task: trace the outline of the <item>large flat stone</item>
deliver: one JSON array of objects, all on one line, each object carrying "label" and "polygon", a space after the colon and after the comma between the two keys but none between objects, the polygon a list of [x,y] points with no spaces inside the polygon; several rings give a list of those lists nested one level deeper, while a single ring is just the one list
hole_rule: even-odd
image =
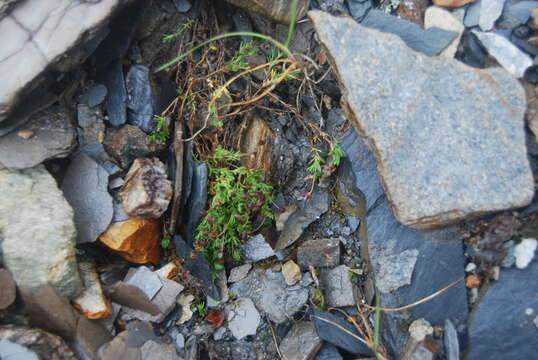
[{"label": "large flat stone", "polygon": [[75,242],[76,232],[73,220],[73,210],[63,196],[54,179],[42,165],[34,168],[19,171],[5,170],[0,170],[0,232],[3,238],[2,247],[5,266],[9,269],[19,287],[31,287],[49,283],[58,289],[65,295],[69,297],[77,296],[82,286],[75,257]]},{"label": "large flat stone", "polygon": [[534,194],[533,180],[527,157],[524,128],[525,94],[518,82],[506,71],[496,68],[484,70],[473,69],[455,60],[442,58],[430,58],[411,50],[396,36],[368,29],[347,18],[340,18],[313,10],[310,14],[322,44],[328,49],[338,74],[344,96],[351,118],[359,132],[366,137],[376,159],[386,193],[396,218],[404,224],[418,228],[430,228],[451,223],[473,216],[528,205]]},{"label": "large flat stone", "polygon": [[76,1],[54,0],[49,1],[32,0],[22,2],[7,16],[0,20],[0,32],[8,41],[3,41],[0,47],[0,73],[10,75],[2,77],[2,86],[0,90],[0,122],[4,121],[9,113],[26,92],[37,85],[36,79],[49,65],[59,61],[62,55],[84,39],[95,30],[118,8],[131,0]]}]

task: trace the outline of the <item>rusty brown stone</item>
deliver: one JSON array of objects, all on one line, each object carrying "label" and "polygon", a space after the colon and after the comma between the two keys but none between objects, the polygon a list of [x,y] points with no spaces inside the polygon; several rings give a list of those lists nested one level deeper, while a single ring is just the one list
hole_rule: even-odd
[{"label": "rusty brown stone", "polygon": [[10,272],[6,269],[0,269],[0,310],[3,310],[10,306],[15,300],[16,296],[16,286],[12,276]]},{"label": "rusty brown stone", "polygon": [[98,319],[107,317],[112,314],[112,308],[110,303],[104,296],[100,281],[95,266],[95,264],[89,261],[81,261],[78,265],[80,274],[84,285],[84,289],[79,297],[73,301],[73,307],[83,315],[90,319]]},{"label": "rusty brown stone", "polygon": [[429,5],[429,0],[403,0],[400,4],[396,11],[397,15],[419,25],[424,26],[424,14],[426,10]]},{"label": "rusty brown stone", "polygon": [[267,124],[263,120],[258,117],[254,117],[250,123],[243,137],[242,152],[248,155],[243,160],[243,164],[250,169],[262,169],[266,177],[270,173],[271,163],[272,142],[274,138],[274,134]]},{"label": "rusty brown stone", "polygon": [[451,8],[455,8],[463,6],[467,4],[475,2],[475,0],[433,0],[433,4],[440,7]]},{"label": "rusty brown stone", "polygon": [[159,243],[160,235],[160,221],[148,219],[133,218],[122,222],[113,223],[99,238],[100,241],[112,250],[130,262],[141,264],[150,262],[157,263],[160,257],[160,248]]},{"label": "rusty brown stone", "polygon": [[125,125],[118,129],[109,129],[106,134],[104,146],[108,154],[109,154],[126,170],[136,158],[155,155],[166,147],[158,142],[150,141],[149,137],[137,126],[131,125]]},{"label": "rusty brown stone", "polygon": [[469,288],[476,288],[480,287],[481,281],[479,277],[477,275],[473,274],[471,275],[469,275],[466,279],[466,287]]}]

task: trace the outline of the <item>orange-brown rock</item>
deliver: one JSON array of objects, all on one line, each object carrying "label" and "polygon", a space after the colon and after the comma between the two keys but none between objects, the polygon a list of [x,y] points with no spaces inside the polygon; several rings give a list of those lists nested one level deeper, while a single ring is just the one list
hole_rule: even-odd
[{"label": "orange-brown rock", "polygon": [[274,134],[267,124],[261,119],[255,116],[251,121],[246,132],[242,140],[241,151],[248,155],[243,160],[243,164],[250,169],[261,169],[266,175],[270,174],[272,150],[272,143],[274,138]]},{"label": "orange-brown rock", "polygon": [[160,257],[160,248],[159,244],[160,234],[160,222],[152,219],[144,219],[134,218],[121,222],[114,223],[98,238],[101,242],[130,262],[141,264],[150,262],[157,263]]},{"label": "orange-brown rock", "polygon": [[433,4],[440,7],[453,8],[464,6],[464,5],[475,2],[475,0],[433,0]]},{"label": "orange-brown rock", "polygon": [[78,312],[90,319],[98,319],[106,317],[112,314],[112,308],[109,301],[104,296],[100,281],[94,263],[89,261],[82,261],[78,263],[80,275],[84,285],[84,289],[79,297],[73,301],[73,305]]},{"label": "orange-brown rock", "polygon": [[171,262],[166,265],[165,265],[156,271],[155,271],[160,277],[168,279],[173,279],[173,277],[177,274],[179,269],[177,265],[173,262]]},{"label": "orange-brown rock", "polygon": [[471,275],[469,275],[466,279],[466,287],[469,288],[476,288],[480,287],[481,281],[479,277],[477,275],[473,274]]}]

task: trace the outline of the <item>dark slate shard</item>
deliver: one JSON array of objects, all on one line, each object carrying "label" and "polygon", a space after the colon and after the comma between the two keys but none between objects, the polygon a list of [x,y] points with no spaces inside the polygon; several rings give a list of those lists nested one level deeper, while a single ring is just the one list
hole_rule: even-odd
[{"label": "dark slate shard", "polygon": [[158,339],[154,332],[153,326],[150,322],[134,320],[129,322],[126,327],[128,332],[127,343],[128,347],[140,347],[149,340],[158,341]]},{"label": "dark slate shard", "polygon": [[[245,32],[252,32],[253,30],[252,24],[248,15],[243,9],[237,8],[233,15],[232,14],[232,19],[234,23],[236,31]],[[241,39],[246,42],[252,41],[252,36],[241,36]]]},{"label": "dark slate shard", "polygon": [[425,30],[418,25],[403,19],[392,16],[380,10],[375,10],[368,11],[368,14],[360,24],[380,31],[397,35],[411,48],[416,51],[421,52],[429,56],[436,56],[452,42],[458,34],[453,31],[449,31],[434,27],[429,28]]},{"label": "dark slate shard", "polygon": [[[323,340],[335,346],[351,353],[366,356],[374,356],[373,352],[359,334],[353,325],[339,316],[328,313],[321,312],[313,309],[310,318],[314,323],[317,334]],[[342,330],[341,328],[345,329],[346,331]]]},{"label": "dark slate shard", "polygon": [[315,358],[315,360],[343,360],[342,356],[339,352],[337,348],[333,345],[329,343],[325,343],[321,348],[317,354]]},{"label": "dark slate shard", "polygon": [[193,170],[192,185],[191,191],[187,205],[185,217],[184,218],[183,235],[188,243],[192,245],[194,244],[196,231],[198,225],[202,218],[202,212],[206,209],[207,197],[208,173],[207,165],[202,162],[195,162]]},{"label": "dark slate shard", "polygon": [[182,206],[186,205],[191,193],[192,187],[194,167],[195,167],[195,163],[193,155],[193,147],[192,142],[187,142],[185,147],[184,156],[184,167],[183,171],[182,192]]},{"label": "dark slate shard", "polygon": [[348,8],[351,15],[355,20],[359,22],[362,21],[365,16],[369,10],[373,7],[373,3],[372,0],[346,0],[346,3]]},{"label": "dark slate shard", "polygon": [[177,11],[181,13],[184,13],[190,10],[192,6],[189,0],[173,0],[173,3]]},{"label": "dark slate shard", "polygon": [[129,124],[136,125],[146,133],[150,134],[155,130],[156,122],[154,118],[154,101],[149,76],[149,68],[143,65],[132,65],[126,77],[126,88],[128,96],[127,100],[128,116],[128,120]]},{"label": "dark slate shard", "polygon": [[84,44],[84,49],[86,53],[88,56],[92,55],[101,43],[110,33],[110,29],[108,26],[104,26],[96,32],[92,39],[91,39]]},{"label": "dark slate shard", "polygon": [[470,66],[478,68],[485,68],[486,60],[488,56],[487,51],[483,47],[480,42],[474,34],[470,30],[465,30],[462,37],[461,42],[461,50],[456,54],[456,58],[462,62]]},{"label": "dark slate shard", "polygon": [[120,126],[126,123],[127,118],[126,111],[127,93],[126,91],[123,70],[122,66],[120,62],[115,62],[107,70],[102,79],[108,90],[108,93],[106,105],[106,109],[108,117],[108,120],[112,126]]},{"label": "dark slate shard", "polygon": [[[388,292],[380,292],[382,305],[386,307],[397,307],[409,304],[430,295],[464,276],[465,261],[461,239],[456,228],[447,228],[439,230],[424,231],[414,230],[399,223],[391,212],[390,206],[381,186],[374,156],[365,144],[363,138],[359,137],[353,128],[342,137],[342,146],[351,164],[356,176],[356,186],[363,191],[366,198],[367,218],[366,217],[369,260],[373,266],[376,282],[382,282],[400,267],[386,266],[385,260],[397,261],[401,254],[418,254],[412,270],[411,284],[398,287]],[[462,281],[449,290],[429,301],[403,312],[387,312],[382,314],[382,334],[384,343],[392,354],[398,354],[402,352],[407,341],[409,324],[415,319],[424,318],[433,325],[444,325],[445,319],[451,319],[459,330],[466,323],[468,314],[466,289]]]},{"label": "dark slate shard", "polygon": [[220,299],[217,289],[212,279],[211,275],[212,269],[202,253],[198,254],[195,258],[191,258],[191,253],[195,250],[179,235],[174,236],[174,243],[176,255],[184,259],[183,266],[186,270],[190,271],[190,274],[197,278],[204,285],[208,295],[215,299]]},{"label": "dark slate shard", "polygon": [[536,319],[538,312],[538,289],[535,282],[538,277],[538,262],[536,258],[526,269],[521,270],[516,268],[502,269],[500,275],[499,280],[492,282],[491,286],[473,312],[469,330],[469,350],[467,359],[471,360],[486,359],[534,359],[538,351],[538,341],[536,341],[537,328]]},{"label": "dark slate shard", "polygon": [[97,84],[89,89],[80,96],[78,100],[82,103],[87,105],[90,107],[94,107],[100,105],[104,101],[106,97],[108,92],[106,86],[101,84]]},{"label": "dark slate shard", "polygon": [[71,162],[63,180],[61,187],[65,197],[74,210],[74,219],[77,232],[77,244],[83,243],[94,242],[107,229],[111,222],[113,215],[113,211],[112,198],[108,192],[108,178],[109,174],[96,162],[84,153],[79,153]]}]

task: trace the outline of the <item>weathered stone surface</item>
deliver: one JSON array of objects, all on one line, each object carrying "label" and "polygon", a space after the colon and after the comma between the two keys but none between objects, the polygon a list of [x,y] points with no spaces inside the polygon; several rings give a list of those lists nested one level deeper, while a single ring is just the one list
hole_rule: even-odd
[{"label": "weathered stone surface", "polygon": [[153,340],[148,340],[140,349],[142,358],[140,360],[151,360],[155,359],[166,360],[182,360],[176,353],[174,346],[159,343]]},{"label": "weathered stone surface", "polygon": [[252,265],[250,264],[244,264],[244,265],[231,269],[229,279],[228,277],[228,282],[232,283],[244,279],[248,274],[248,273],[252,267]]},{"label": "weathered stone surface", "polygon": [[143,65],[132,65],[127,74],[126,79],[128,117],[129,124],[136,125],[147,134],[151,134],[155,130],[156,122],[154,118],[154,108],[153,95],[151,90],[151,86],[149,78],[149,68]]},{"label": "weathered stone surface", "polygon": [[346,0],[346,3],[349,10],[350,15],[357,21],[360,22],[367,13],[373,6],[373,4],[372,0]]},{"label": "weathered stone surface", "polygon": [[[400,271],[401,267],[386,267],[385,277],[381,277],[380,264],[384,263],[384,257],[400,254],[406,251],[414,252],[419,251],[409,285],[402,286],[389,293],[380,292],[382,305],[386,307],[399,307],[423,298],[464,276],[465,259],[460,234],[455,227],[432,231],[418,231],[400,224],[392,213],[387,199],[383,192],[374,156],[365,145],[365,140],[357,135],[353,129],[345,134],[341,141],[342,146],[356,176],[355,187],[361,189],[365,196],[365,201],[362,220],[367,224],[367,233],[361,234],[363,247],[368,249],[369,261],[373,267],[375,282],[382,284],[386,277],[400,279],[402,274],[394,273]],[[460,283],[429,301],[406,311],[397,313],[389,312],[382,314],[382,331],[383,342],[392,354],[401,354],[407,341],[407,329],[412,319],[425,318],[434,326],[443,325],[446,319],[451,319],[457,328],[461,328],[467,321],[467,293],[464,283]]]},{"label": "weathered stone surface", "polygon": [[469,352],[467,358],[471,360],[479,359],[512,358],[534,358],[538,350],[538,344],[535,340],[537,328],[534,321],[538,313],[538,299],[536,290],[535,281],[538,275],[538,261],[534,261],[529,267],[523,270],[515,268],[502,269],[499,280],[493,282],[490,288],[475,309],[469,329]]},{"label": "weathered stone surface", "polygon": [[83,147],[90,144],[103,142],[105,138],[105,133],[106,127],[103,121],[101,120],[103,116],[100,107],[95,108],[91,108],[84,104],[77,104],[77,121],[80,128],[78,130],[79,147]]},{"label": "weathered stone surface", "polygon": [[292,316],[304,306],[308,299],[308,288],[302,282],[292,287],[287,286],[281,273],[277,273],[270,270],[254,269],[246,278],[235,283],[231,286],[230,291],[235,295],[239,297],[246,297],[251,299],[259,310],[267,314],[270,320],[278,323],[282,323]]},{"label": "weathered stone surface", "polygon": [[228,327],[236,339],[240,340],[249,335],[256,335],[257,329],[260,323],[261,319],[259,314],[251,299],[247,298],[239,298],[226,308]]},{"label": "weathered stone surface", "polygon": [[259,169],[264,172],[266,181],[269,180],[269,175],[271,167],[272,149],[272,141],[274,135],[270,127],[260,117],[255,117],[250,123],[243,139],[242,150],[247,156],[242,159],[244,166],[251,169]]},{"label": "weathered stone surface", "polygon": [[493,33],[489,33],[473,30],[473,34],[479,39],[490,55],[494,57],[505,69],[515,76],[519,78],[523,77],[525,72],[533,63],[532,59],[507,39],[500,35]]},{"label": "weathered stone surface", "polygon": [[403,286],[411,284],[412,275],[419,253],[417,249],[409,249],[399,253],[385,252],[381,251],[376,258],[376,265],[378,269],[378,274],[375,276],[379,279],[376,283],[379,290],[384,293],[388,293],[397,289]]},{"label": "weathered stone surface", "polygon": [[476,0],[433,0],[433,4],[436,6],[442,7],[453,8],[460,7],[473,2]]},{"label": "weathered stone surface", "polygon": [[425,12],[424,24],[425,28],[437,27],[445,30],[458,32],[458,36],[438,55],[449,58],[453,58],[456,53],[465,27],[452,13],[439,7],[431,6]]},{"label": "weathered stone surface", "polygon": [[96,241],[99,236],[106,230],[112,221],[113,209],[112,198],[108,192],[108,174],[105,169],[84,153],[79,153],[71,162],[69,167],[62,182],[61,188],[68,202],[73,208],[75,214],[74,218],[77,231],[77,243],[87,243]]},{"label": "weathered stone surface", "polygon": [[513,254],[515,258],[515,264],[518,269],[525,269],[532,261],[535,256],[535,253],[538,245],[538,241],[533,238],[525,238],[527,239],[522,239],[522,241],[514,247]]},{"label": "weathered stone surface", "polygon": [[8,270],[4,269],[0,269],[0,310],[3,310],[10,306],[16,299],[16,287],[15,283],[11,274]]},{"label": "weathered stone surface", "polygon": [[21,2],[7,17],[0,20],[0,33],[12,40],[3,43],[0,49],[0,73],[11,74],[4,79],[0,92],[0,122],[4,121],[9,113],[28,90],[35,88],[37,78],[48,66],[57,62],[66,51],[70,49],[103,23],[115,10],[130,0],[108,0],[96,2],[78,2],[74,4],[61,0],[45,1],[33,0]]},{"label": "weathered stone surface", "polygon": [[[75,356],[71,350],[59,336],[51,334],[39,329],[33,329],[8,325],[6,326],[0,327],[0,339],[4,341],[9,341],[23,346],[34,352],[39,356],[39,359],[62,360],[76,360]],[[19,360],[30,360],[30,357],[24,357]]]},{"label": "weathered stone surface", "polygon": [[323,285],[325,299],[328,305],[334,307],[356,306],[356,302],[353,285],[351,279],[348,266],[341,265],[333,269],[328,270],[322,269],[320,279]]},{"label": "weathered stone surface", "polygon": [[73,221],[73,211],[58,188],[55,179],[41,166],[19,171],[0,170],[0,231],[4,239],[2,245],[4,264],[11,272],[18,286],[30,287],[48,283],[56,287],[68,297],[76,297],[80,291],[81,285],[75,258],[75,239],[76,233]]},{"label": "weathered stone surface", "polygon": [[316,268],[322,268],[326,267],[330,268],[335,267],[340,264],[340,239],[322,239],[318,240],[308,240],[301,244],[297,251],[297,260],[302,270],[308,270],[310,265]]},{"label": "weathered stone surface", "polygon": [[426,10],[430,4],[430,0],[402,0],[396,10],[396,15],[402,18],[412,22],[421,26],[424,26],[424,14]]},{"label": "weathered stone surface", "polygon": [[126,123],[127,119],[127,112],[126,108],[127,98],[127,92],[125,86],[125,81],[122,66],[120,62],[116,61],[106,71],[102,79],[106,86],[107,86],[108,92],[106,107],[109,123],[113,126],[120,126]]},{"label": "weathered stone surface", "polygon": [[[400,222],[418,228],[429,228],[450,223],[471,216],[526,205],[531,201],[533,194],[533,182],[527,158],[523,125],[525,102],[523,89],[511,75],[500,69],[476,70],[452,59],[430,58],[409,50],[398,38],[364,28],[350,20],[312,11],[311,16],[321,41],[330,51],[338,72],[347,105],[358,130],[367,137],[375,155],[393,211]],[[469,119],[469,112],[477,115]]]},{"label": "weathered stone surface", "polygon": [[[291,1],[285,0],[225,0],[235,5],[246,9],[247,10],[256,12],[268,17],[273,20],[278,22],[287,23],[291,22],[291,16],[292,10],[291,5]],[[299,19],[305,15],[309,7],[310,0],[300,0],[298,5],[297,14],[297,18]]]},{"label": "weathered stone surface", "polygon": [[80,274],[84,288],[80,296],[73,301],[73,306],[83,315],[90,319],[98,319],[107,317],[112,314],[112,308],[110,302],[104,296],[100,281],[95,266],[95,264],[89,261],[81,261],[78,265]]},{"label": "weathered stone surface", "polygon": [[299,205],[299,209],[292,214],[290,216],[286,222],[275,247],[276,250],[283,249],[293,244],[301,236],[303,232],[310,224],[319,219],[319,217],[327,211],[329,207],[329,195],[325,192],[317,188],[312,194],[311,198],[303,201]]},{"label": "weathered stone surface", "polygon": [[138,126],[130,125],[124,125],[118,130],[108,129],[104,144],[107,151],[124,169],[129,168],[134,160],[138,158],[153,156],[164,149],[160,143],[150,141],[148,137]]},{"label": "weathered stone surface", "polygon": [[[423,29],[418,25],[403,19],[399,19],[380,10],[371,10],[361,23],[362,25],[372,29],[378,30],[382,32],[396,35],[402,39],[406,45],[416,51],[421,52],[429,56],[433,56],[437,55],[451,43],[457,35],[457,32],[448,31],[437,28]],[[327,19],[324,21],[333,21]]]},{"label": "weathered stone surface", "polygon": [[446,318],[445,323],[443,337],[444,347],[447,360],[460,360],[460,348],[459,343],[458,334],[454,326],[450,320]]},{"label": "weathered stone surface", "polygon": [[92,159],[104,169],[110,176],[114,177],[119,175],[122,170],[109,158],[108,154],[101,143],[91,143],[81,148],[80,151],[88,156]]},{"label": "weathered stone surface", "polygon": [[261,234],[259,234],[249,239],[242,245],[243,255],[246,261],[254,262],[254,263],[271,257],[275,255],[275,253],[270,244],[266,242],[265,237]]},{"label": "weathered stone surface", "polygon": [[465,25],[468,27],[479,25],[483,31],[488,31],[492,29],[497,19],[500,17],[506,0],[478,0],[468,8],[465,20]]},{"label": "weathered stone surface", "polygon": [[140,350],[138,347],[129,347],[127,343],[128,337],[128,331],[124,331],[119,333],[116,337],[109,342],[102,345],[98,352],[99,358],[103,360],[129,359],[136,360],[142,360]]},{"label": "weathered stone surface", "polygon": [[315,360],[343,360],[343,358],[336,347],[333,345],[329,343],[324,343],[318,352],[315,358]]},{"label": "weathered stone surface", "polygon": [[[15,169],[21,169],[33,167],[49,159],[66,157],[74,148],[76,144],[76,132],[67,108],[56,106],[33,114],[28,123],[18,130],[11,133],[0,138],[0,168],[5,167]],[[22,131],[28,132],[28,137],[23,135]]]},{"label": "weathered stone surface", "polygon": [[280,351],[283,357],[288,360],[309,360],[313,358],[322,345],[322,340],[317,336],[316,331],[312,322],[303,321],[295,324],[290,330],[279,346]]},{"label": "weathered stone surface", "polygon": [[162,282],[157,274],[145,266],[141,266],[135,269],[131,268],[123,281],[127,284],[137,287],[144,292],[144,293],[151,301],[163,286]]},{"label": "weathered stone surface", "polygon": [[114,302],[118,304],[124,305],[130,308],[143,311],[152,315],[156,315],[160,314],[159,308],[154,304],[150,300],[144,292],[139,287],[127,284],[122,281],[119,281],[112,285],[105,286],[104,290],[107,296]]},{"label": "weathered stone surface", "polygon": [[502,14],[500,18],[497,22],[496,27],[500,28],[504,28],[511,29],[521,24],[525,24],[531,15],[531,13],[534,9],[538,7],[538,1],[506,1]]},{"label": "weathered stone surface", "polygon": [[40,360],[36,354],[36,353],[23,346],[16,343],[11,342],[7,340],[0,340],[0,358],[4,359],[15,360]]},{"label": "weathered stone surface", "polygon": [[124,208],[128,215],[134,217],[157,219],[165,212],[172,197],[172,183],[167,179],[165,165],[157,158],[140,158],[135,160],[125,178],[125,182],[119,194]]},{"label": "weathered stone surface", "polygon": [[288,260],[287,262],[282,265],[282,267],[281,271],[284,277],[286,284],[290,286],[294,285],[299,281],[301,280],[302,276],[301,270],[300,269],[298,265],[292,260]]},{"label": "weathered stone surface", "polygon": [[113,223],[98,239],[108,247],[130,262],[142,264],[149,262],[158,263],[160,256],[160,224],[157,220],[133,218],[123,222]]},{"label": "weathered stone surface", "polygon": [[105,99],[107,95],[108,91],[105,85],[97,84],[87,90],[78,98],[79,102],[87,105],[90,107],[94,107],[100,105]]}]

